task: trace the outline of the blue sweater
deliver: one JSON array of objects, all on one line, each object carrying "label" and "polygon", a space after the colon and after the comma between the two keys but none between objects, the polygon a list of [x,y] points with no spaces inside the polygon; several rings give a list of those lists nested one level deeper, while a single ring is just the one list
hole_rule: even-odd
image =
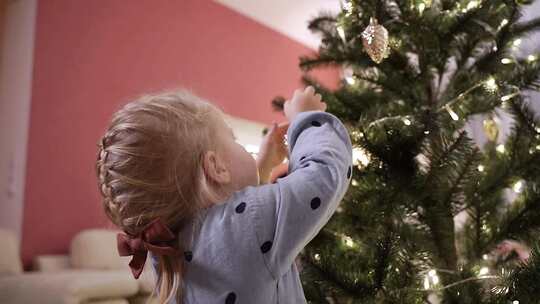
[{"label": "blue sweater", "polygon": [[[273,183],[243,189],[234,193],[227,201],[207,209],[192,230],[183,232],[181,236],[186,251],[186,272],[184,278],[184,304],[271,304],[306,303],[298,272],[294,260],[300,252],[317,234],[333,214],[348,188],[352,169],[352,149],[350,137],[345,127],[334,115],[324,112],[313,111],[300,113],[291,124],[287,133],[289,148],[289,174]],[[154,270],[157,260],[153,257]]]}]

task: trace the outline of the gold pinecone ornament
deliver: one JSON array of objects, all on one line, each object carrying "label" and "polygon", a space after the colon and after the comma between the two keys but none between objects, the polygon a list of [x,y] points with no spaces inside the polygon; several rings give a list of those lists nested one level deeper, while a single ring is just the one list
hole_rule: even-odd
[{"label": "gold pinecone ornament", "polygon": [[389,55],[389,41],[388,32],[386,28],[379,24],[374,17],[370,18],[370,23],[362,33],[361,35],[364,49],[373,61],[378,64],[385,58]]},{"label": "gold pinecone ornament", "polygon": [[489,117],[483,121],[483,126],[484,132],[486,136],[489,141],[496,142],[498,138],[499,134],[499,129],[498,124],[496,120],[493,116]]}]

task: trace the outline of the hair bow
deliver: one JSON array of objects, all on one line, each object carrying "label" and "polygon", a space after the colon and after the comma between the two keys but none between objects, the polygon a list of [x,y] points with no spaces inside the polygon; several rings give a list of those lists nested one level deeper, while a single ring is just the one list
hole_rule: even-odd
[{"label": "hair bow", "polygon": [[180,251],[174,247],[170,246],[170,242],[175,240],[176,238],[171,230],[157,218],[148,224],[137,236],[133,236],[120,233],[117,236],[117,243],[118,251],[120,256],[133,256],[129,264],[130,267],[135,279],[138,279],[142,271],[147,258],[148,250],[157,255],[178,256]]}]

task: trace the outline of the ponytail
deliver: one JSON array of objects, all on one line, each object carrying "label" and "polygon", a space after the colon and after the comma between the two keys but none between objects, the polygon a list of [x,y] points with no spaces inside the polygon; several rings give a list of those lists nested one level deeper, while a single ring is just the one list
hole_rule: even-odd
[{"label": "ponytail", "polygon": [[174,257],[175,256],[157,255],[158,264],[156,269],[157,275],[157,286],[152,293],[152,297],[157,291],[158,304],[164,304],[168,303],[173,299],[175,299],[177,304],[182,304],[183,290],[184,262],[182,258]]}]

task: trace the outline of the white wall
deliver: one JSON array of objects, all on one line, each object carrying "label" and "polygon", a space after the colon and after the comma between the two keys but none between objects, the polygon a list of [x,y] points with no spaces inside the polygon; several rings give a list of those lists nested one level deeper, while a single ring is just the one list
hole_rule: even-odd
[{"label": "white wall", "polygon": [[237,142],[244,146],[246,150],[252,154],[255,158],[258,153],[263,136],[262,132],[265,127],[270,127],[260,123],[227,115],[225,119],[228,124],[232,129],[237,139]]},{"label": "white wall", "polygon": [[312,33],[307,27],[308,23],[313,17],[318,16],[321,11],[336,13],[341,10],[340,0],[264,0],[215,0],[215,1],[259,22],[313,49],[317,49],[320,43],[320,37]]},{"label": "white wall", "polygon": [[21,231],[23,214],[24,188],[30,108],[33,58],[35,22],[37,7],[37,0],[7,0],[6,14],[3,26],[5,30],[2,39],[0,54],[0,200],[0,228],[7,228],[12,230],[20,237]]}]

